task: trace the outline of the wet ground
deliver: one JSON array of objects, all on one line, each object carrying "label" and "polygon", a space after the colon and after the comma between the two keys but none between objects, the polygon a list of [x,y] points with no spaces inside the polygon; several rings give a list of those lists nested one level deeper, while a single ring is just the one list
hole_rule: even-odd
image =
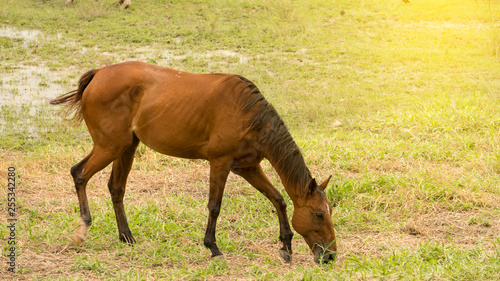
[{"label": "wet ground", "polygon": [[[53,72],[46,66],[38,64],[37,65],[13,64],[8,61],[3,61],[0,79],[0,106],[25,105],[33,105],[47,104],[50,99],[60,94],[64,91],[59,82],[60,77]],[[43,38],[43,34],[37,30],[20,30],[10,27],[0,27],[0,37],[5,37],[14,40],[23,39],[22,48],[28,48],[33,43],[38,41]],[[29,112],[33,114],[34,110]]]}]

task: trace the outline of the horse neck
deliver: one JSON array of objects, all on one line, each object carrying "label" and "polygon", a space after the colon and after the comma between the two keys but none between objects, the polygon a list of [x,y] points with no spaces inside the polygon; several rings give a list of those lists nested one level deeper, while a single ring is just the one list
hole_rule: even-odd
[{"label": "horse neck", "polygon": [[299,148],[293,140],[288,131],[286,131],[287,136],[280,138],[275,138],[275,141],[269,141],[268,144],[264,150],[264,155],[266,159],[268,159],[271,164],[277,172],[283,184],[286,191],[295,204],[296,199],[303,197],[307,191],[306,189],[312,179],[309,169],[307,167]]}]

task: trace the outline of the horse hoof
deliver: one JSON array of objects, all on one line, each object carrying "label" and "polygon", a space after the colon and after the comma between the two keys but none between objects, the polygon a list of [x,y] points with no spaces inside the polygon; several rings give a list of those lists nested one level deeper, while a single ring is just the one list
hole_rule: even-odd
[{"label": "horse hoof", "polygon": [[214,261],[218,261],[225,260],[225,256],[222,254],[219,255],[211,256],[210,260]]},{"label": "horse hoof", "polygon": [[121,235],[120,236],[120,241],[124,242],[130,245],[136,244],[136,241],[132,235],[127,235],[123,234]]},{"label": "horse hoof", "polygon": [[79,246],[85,241],[85,237],[81,236],[83,235],[77,234],[76,233],[71,236],[71,237],[74,243],[78,246]]},{"label": "horse hoof", "polygon": [[280,249],[279,252],[279,254],[283,260],[287,263],[290,263],[292,260],[292,255],[288,252],[286,250]]}]

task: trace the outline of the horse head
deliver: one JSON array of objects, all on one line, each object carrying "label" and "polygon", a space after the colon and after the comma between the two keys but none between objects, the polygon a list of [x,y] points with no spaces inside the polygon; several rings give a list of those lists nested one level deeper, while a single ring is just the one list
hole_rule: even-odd
[{"label": "horse head", "polygon": [[307,192],[300,198],[294,202],[294,213],[292,219],[292,224],[294,228],[305,240],[314,255],[314,259],[316,263],[328,263],[334,261],[336,255],[337,249],[335,238],[335,234],[331,217],[332,209],[329,201],[324,191],[326,188],[331,177],[318,186],[314,178],[311,180],[307,188]]}]

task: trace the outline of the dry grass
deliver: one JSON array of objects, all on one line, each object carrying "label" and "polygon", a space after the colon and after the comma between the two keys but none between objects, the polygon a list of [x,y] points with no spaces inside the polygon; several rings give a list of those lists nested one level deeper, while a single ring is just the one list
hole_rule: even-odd
[{"label": "dry grass", "polygon": [[[0,162],[0,166],[5,167],[15,163],[21,182],[17,190],[19,221],[29,220],[29,214],[35,210],[38,215],[36,224],[43,226],[56,213],[68,213],[72,221],[69,227],[48,235],[55,237],[53,242],[31,237],[26,229],[18,230],[19,264],[28,271],[15,275],[18,280],[67,278],[76,279],[100,279],[104,276],[98,271],[76,265],[81,261],[101,261],[103,267],[123,273],[132,270],[136,276],[156,276],[158,267],[167,272],[181,266],[187,266],[194,270],[206,268],[209,261],[209,250],[203,250],[195,255],[200,256],[186,265],[180,265],[166,261],[149,266],[139,265],[131,260],[130,253],[138,247],[117,246],[113,242],[107,251],[105,244],[99,245],[105,249],[98,251],[87,249],[97,246],[91,241],[101,234],[91,230],[88,243],[92,246],[77,247],[68,238],[77,226],[77,214],[74,207],[77,201],[69,173],[64,171],[54,172],[46,164],[51,155],[43,154],[35,159],[29,159],[22,153],[2,150],[4,157]],[[339,231],[338,236],[341,251],[335,266],[343,268],[352,256],[383,257],[401,249],[414,248],[429,242],[451,244],[460,248],[470,248],[479,247],[489,252],[496,251],[493,242],[500,231],[500,217],[493,211],[499,208],[500,196],[492,196],[468,199],[472,201],[480,201],[483,207],[460,211],[450,211],[446,203],[434,203],[429,211],[415,212],[402,220],[399,214],[394,214],[393,229],[382,231],[362,229],[345,232]],[[187,161],[167,158],[173,162],[161,168],[143,169],[142,166],[154,166],[156,162],[165,162],[165,158],[147,150],[138,158],[129,178],[126,207],[153,204],[159,206],[160,210],[190,208],[177,199],[188,198],[201,202],[206,202],[208,167],[203,161]],[[294,259],[291,264],[285,264],[277,256],[277,222],[274,227],[257,229],[264,236],[242,246],[241,251],[254,253],[254,258],[229,251],[224,255],[224,263],[228,273],[221,276],[206,276],[207,280],[239,279],[252,279],[252,270],[258,269],[273,272],[279,276],[288,276],[304,266],[316,268],[302,238],[293,239]],[[90,201],[110,201],[106,186],[110,167],[94,176],[87,191]],[[242,194],[254,194],[254,190],[235,175],[229,178],[224,201]],[[159,243],[143,237],[142,228],[131,226],[142,247],[158,247]],[[238,215],[223,209],[220,219],[239,220]],[[196,212],[206,214],[205,203],[194,206]],[[416,195],[406,193],[408,201],[419,200]],[[232,231],[229,235],[236,239],[243,234]],[[98,211],[93,211],[94,216],[103,216],[101,207]],[[1,272],[2,278],[12,276]],[[203,229],[194,230],[201,236]],[[194,242],[187,239],[183,243],[189,244]],[[72,161],[61,157],[64,163]],[[1,171],[3,179],[7,172]],[[5,187],[0,195],[5,196]]]}]

